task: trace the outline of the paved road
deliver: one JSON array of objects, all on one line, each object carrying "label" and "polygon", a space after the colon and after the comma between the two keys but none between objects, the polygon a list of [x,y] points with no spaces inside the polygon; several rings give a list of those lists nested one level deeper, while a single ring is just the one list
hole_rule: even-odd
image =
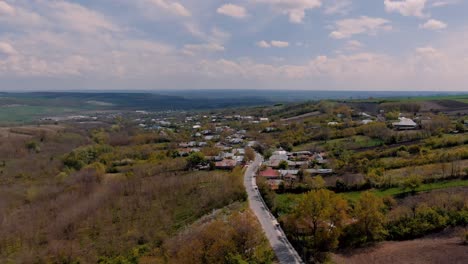
[{"label": "paved road", "polygon": [[257,217],[280,263],[288,264],[293,263],[303,263],[295,249],[291,245],[287,239],[283,231],[279,225],[276,219],[270,212],[263,200],[256,186],[254,176],[257,170],[261,165],[263,159],[261,155],[257,154],[255,160],[247,169],[244,176],[244,182],[248,195],[249,205],[251,209]]}]

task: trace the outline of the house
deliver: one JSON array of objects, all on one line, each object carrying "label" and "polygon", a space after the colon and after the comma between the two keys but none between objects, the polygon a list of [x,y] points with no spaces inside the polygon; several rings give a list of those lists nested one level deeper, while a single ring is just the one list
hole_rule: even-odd
[{"label": "house", "polygon": [[268,180],[267,183],[270,189],[273,190],[278,190],[280,185],[283,183],[283,180],[275,179],[273,180]]},{"label": "house", "polygon": [[214,136],[212,135],[208,135],[204,137],[204,139],[210,141],[214,139]]},{"label": "house", "polygon": [[364,119],[366,120],[362,120],[361,123],[361,124],[365,125],[369,124],[373,122],[373,120],[369,119]]},{"label": "house", "polygon": [[285,177],[287,175],[293,175],[293,176],[298,174],[299,172],[299,170],[280,170],[278,171],[282,177]]},{"label": "house", "polygon": [[340,123],[334,121],[332,122],[328,122],[328,126],[336,126]]},{"label": "house", "polygon": [[234,169],[237,165],[237,161],[236,160],[226,159],[221,160],[223,161],[219,161],[215,163],[215,168],[218,169],[225,169],[230,170]]},{"label": "house", "polygon": [[418,126],[413,120],[408,118],[402,117],[399,118],[400,121],[392,124],[395,129],[402,130],[409,130],[416,129]]},{"label": "house", "polygon": [[313,175],[321,174],[322,175],[332,174],[333,172],[333,170],[331,169],[308,169],[305,171]]},{"label": "house", "polygon": [[272,169],[274,168],[268,167],[267,169],[259,172],[259,177],[263,177],[269,180],[280,179],[280,175],[279,171]]}]

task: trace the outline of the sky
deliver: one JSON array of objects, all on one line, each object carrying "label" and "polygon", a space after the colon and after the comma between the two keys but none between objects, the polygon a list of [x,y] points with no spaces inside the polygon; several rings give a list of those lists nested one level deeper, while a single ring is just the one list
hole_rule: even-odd
[{"label": "sky", "polygon": [[464,0],[201,0],[0,0],[0,91],[45,90],[118,90],[229,89],[338,90],[468,91],[468,1]]}]

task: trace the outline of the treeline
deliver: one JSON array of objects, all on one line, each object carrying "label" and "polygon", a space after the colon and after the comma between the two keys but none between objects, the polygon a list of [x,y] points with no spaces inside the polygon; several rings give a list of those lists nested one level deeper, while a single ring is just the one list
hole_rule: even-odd
[{"label": "treeline", "polygon": [[397,240],[412,239],[453,226],[468,226],[468,208],[467,204],[468,198],[464,192],[444,195],[437,195],[437,200],[426,199],[415,203],[399,205],[391,198],[383,199],[369,192],[364,192],[356,202],[350,204],[338,194],[325,189],[317,189],[302,195],[295,201],[295,206],[282,214],[280,219],[292,243],[306,262],[311,263],[315,261],[322,262],[328,260],[328,252],[338,249],[360,247],[384,240]]}]

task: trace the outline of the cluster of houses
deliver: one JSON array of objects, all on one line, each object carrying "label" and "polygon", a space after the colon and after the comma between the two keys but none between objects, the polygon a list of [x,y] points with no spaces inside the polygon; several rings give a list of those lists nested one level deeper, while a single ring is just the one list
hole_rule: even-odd
[{"label": "cluster of houses", "polygon": [[329,162],[326,158],[326,153],[313,153],[309,151],[288,152],[282,149],[273,152],[269,159],[263,163],[262,169],[258,172],[258,176],[265,179],[272,190],[278,189],[281,184],[286,182],[290,183],[298,181],[298,177],[301,172],[312,175],[331,175],[334,170],[323,168]]}]

